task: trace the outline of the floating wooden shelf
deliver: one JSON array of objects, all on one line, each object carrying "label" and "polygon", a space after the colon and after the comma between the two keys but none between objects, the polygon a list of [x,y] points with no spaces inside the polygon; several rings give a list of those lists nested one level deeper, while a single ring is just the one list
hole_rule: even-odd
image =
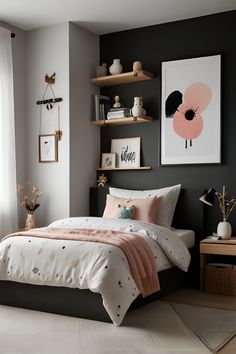
[{"label": "floating wooden shelf", "polygon": [[149,166],[144,166],[142,167],[124,167],[108,168],[99,168],[95,169],[98,171],[108,171],[123,170],[149,170],[152,168]]},{"label": "floating wooden shelf", "polygon": [[120,74],[105,76],[103,77],[93,78],[90,80],[91,84],[99,86],[108,86],[121,84],[134,82],[146,80],[149,80],[153,78],[153,74],[149,72],[144,70],[139,70],[141,71],[135,71],[122,73]]},{"label": "floating wooden shelf", "polygon": [[153,118],[151,117],[146,116],[144,117],[137,117],[139,118],[131,117],[118,118],[106,120],[101,120],[93,121],[92,123],[99,126],[114,125],[123,125],[134,124],[138,124],[149,123],[153,121]]}]

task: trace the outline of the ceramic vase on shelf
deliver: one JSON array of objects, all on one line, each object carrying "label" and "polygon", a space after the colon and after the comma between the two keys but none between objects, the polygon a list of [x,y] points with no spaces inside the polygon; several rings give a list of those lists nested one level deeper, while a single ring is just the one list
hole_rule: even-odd
[{"label": "ceramic vase on shelf", "polygon": [[135,61],[133,64],[133,71],[138,71],[142,70],[142,62],[140,61]]},{"label": "ceramic vase on shelf", "polygon": [[229,239],[231,236],[232,232],[232,228],[230,224],[226,221],[222,221],[221,223],[220,221],[217,227],[217,234],[219,237],[220,235],[222,239]]},{"label": "ceramic vase on shelf", "polygon": [[35,214],[33,213],[27,213],[26,221],[25,225],[25,229],[26,231],[35,228]]},{"label": "ceramic vase on shelf", "polygon": [[139,117],[144,117],[146,114],[146,112],[144,108],[143,107],[143,101],[142,97],[134,97],[134,104],[131,110],[132,116],[136,118]]},{"label": "ceramic vase on shelf", "polygon": [[109,67],[109,71],[111,74],[112,75],[120,74],[122,72],[123,68],[121,64],[120,63],[120,59],[113,59],[113,64]]},{"label": "ceramic vase on shelf", "polygon": [[96,67],[96,73],[97,77],[102,77],[107,75],[107,65],[106,63],[102,63],[102,65]]}]

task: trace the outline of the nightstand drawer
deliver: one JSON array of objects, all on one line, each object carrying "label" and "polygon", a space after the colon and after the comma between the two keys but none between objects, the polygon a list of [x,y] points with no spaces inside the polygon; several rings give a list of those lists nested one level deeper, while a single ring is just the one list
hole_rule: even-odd
[{"label": "nightstand drawer", "polygon": [[228,255],[236,255],[236,243],[234,244],[227,244],[216,242],[218,243],[207,243],[203,242],[205,243],[200,243],[200,253],[209,254]]}]

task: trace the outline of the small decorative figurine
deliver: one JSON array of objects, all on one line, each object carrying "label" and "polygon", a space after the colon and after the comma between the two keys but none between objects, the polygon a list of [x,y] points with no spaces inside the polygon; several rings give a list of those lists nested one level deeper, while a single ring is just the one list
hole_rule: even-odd
[{"label": "small decorative figurine", "polygon": [[138,71],[142,70],[142,62],[140,61],[135,61],[133,64],[133,71]]},{"label": "small decorative figurine", "polygon": [[143,101],[142,97],[134,97],[134,104],[131,110],[133,117],[144,117],[146,114],[146,110],[142,107],[143,105]]},{"label": "small decorative figurine", "polygon": [[114,102],[113,106],[114,108],[118,108],[122,107],[122,105],[120,101],[120,97],[118,95],[114,97],[115,104]]},{"label": "small decorative figurine", "polygon": [[107,65],[106,63],[102,63],[102,65],[101,66],[97,66],[96,69],[96,73],[97,77],[102,77],[107,75]]},{"label": "small decorative figurine", "polygon": [[120,63],[120,59],[113,59],[113,63],[109,68],[109,72],[110,70],[111,75],[120,74],[122,72],[123,68],[121,64]]},{"label": "small decorative figurine", "polygon": [[99,176],[97,181],[98,183],[98,185],[96,186],[100,187],[104,187],[107,182],[107,178],[104,174],[103,172],[102,175]]}]

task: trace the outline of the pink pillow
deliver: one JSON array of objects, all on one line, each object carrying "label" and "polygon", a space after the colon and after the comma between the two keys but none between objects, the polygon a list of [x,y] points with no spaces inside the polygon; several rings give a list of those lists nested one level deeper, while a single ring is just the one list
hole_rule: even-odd
[{"label": "pink pillow", "polygon": [[133,219],[145,222],[151,223],[155,223],[159,206],[160,205],[161,197],[152,197],[140,199],[120,198],[107,194],[106,204],[105,209],[103,215],[104,218],[117,218],[117,209],[120,207],[128,207],[133,206],[135,207],[134,212]]}]

